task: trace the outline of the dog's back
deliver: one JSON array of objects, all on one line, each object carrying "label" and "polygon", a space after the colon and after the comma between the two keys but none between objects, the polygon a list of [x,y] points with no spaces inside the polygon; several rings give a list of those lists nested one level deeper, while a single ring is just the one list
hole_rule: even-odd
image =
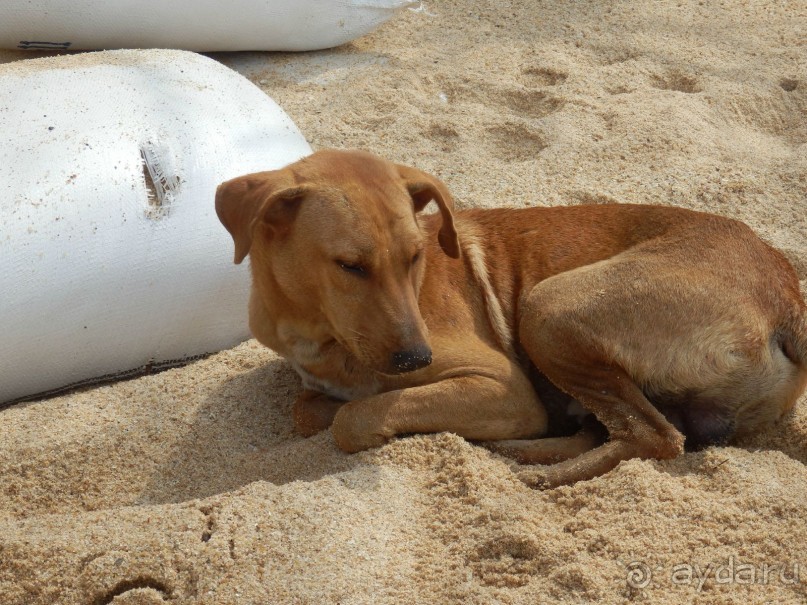
[{"label": "dog's back", "polygon": [[[518,328],[525,312],[549,314],[565,324],[596,324],[601,348],[637,382],[647,396],[687,437],[689,447],[724,442],[736,435],[750,433],[790,410],[807,384],[807,314],[795,271],[783,255],[758,238],[745,224],[734,220],[678,208],[632,205],[605,205],[544,208],[477,210],[458,213],[456,219],[466,260],[483,291],[490,322],[503,340],[519,347]],[[545,293],[525,311],[525,299],[539,283]],[[601,306],[591,292],[602,292]]]}]

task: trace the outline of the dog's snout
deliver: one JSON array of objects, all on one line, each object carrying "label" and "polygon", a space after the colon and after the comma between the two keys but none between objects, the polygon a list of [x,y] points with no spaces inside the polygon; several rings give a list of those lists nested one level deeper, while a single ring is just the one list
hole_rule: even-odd
[{"label": "dog's snout", "polygon": [[432,361],[432,351],[426,346],[419,346],[408,350],[399,351],[392,354],[392,366],[399,372],[403,373],[413,371],[430,365]]}]

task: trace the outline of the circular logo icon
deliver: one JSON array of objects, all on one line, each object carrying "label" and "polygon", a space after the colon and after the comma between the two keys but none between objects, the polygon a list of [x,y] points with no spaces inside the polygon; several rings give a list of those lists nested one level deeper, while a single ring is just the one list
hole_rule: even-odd
[{"label": "circular logo icon", "polygon": [[633,561],[627,565],[627,583],[631,588],[642,589],[647,587],[650,583],[652,579],[652,572],[648,565],[642,562]]}]

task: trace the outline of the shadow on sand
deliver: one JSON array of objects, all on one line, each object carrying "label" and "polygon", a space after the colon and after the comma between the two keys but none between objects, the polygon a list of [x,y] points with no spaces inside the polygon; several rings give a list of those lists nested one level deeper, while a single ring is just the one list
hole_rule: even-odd
[{"label": "shadow on sand", "polygon": [[335,446],[328,430],[310,438],[303,438],[294,433],[291,417],[291,406],[300,388],[298,377],[285,361],[275,360],[265,365],[237,376],[223,384],[199,406],[187,429],[171,446],[171,451],[141,493],[138,504],[154,504],[185,501],[234,490],[258,480],[279,484],[295,481],[314,481],[320,478],[349,470],[361,464],[359,457],[346,455]]}]

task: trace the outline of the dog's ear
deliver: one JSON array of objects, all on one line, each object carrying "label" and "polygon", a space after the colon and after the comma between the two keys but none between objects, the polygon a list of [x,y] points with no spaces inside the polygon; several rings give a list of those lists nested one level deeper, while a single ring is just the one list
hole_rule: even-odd
[{"label": "dog's ear", "polygon": [[305,186],[295,185],[291,174],[284,170],[278,170],[237,177],[218,186],[215,199],[216,215],[234,239],[235,249],[234,263],[239,265],[250,251],[256,226],[262,222],[277,231],[286,227],[294,220],[301,200],[308,191]]},{"label": "dog's ear", "polygon": [[460,249],[458,235],[454,223],[453,211],[454,207],[453,200],[445,184],[435,177],[412,167],[397,165],[398,172],[413,200],[415,212],[420,212],[432,200],[437,203],[442,219],[442,224],[438,236],[439,243],[446,254],[453,258],[460,258]]}]

